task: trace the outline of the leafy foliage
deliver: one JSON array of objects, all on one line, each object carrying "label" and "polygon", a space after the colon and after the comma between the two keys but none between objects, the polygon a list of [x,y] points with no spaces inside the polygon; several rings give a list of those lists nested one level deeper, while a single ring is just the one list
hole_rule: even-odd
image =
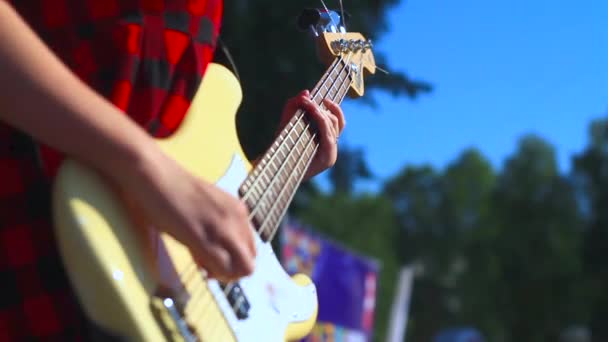
[{"label": "leafy foliage", "polygon": [[[493,234],[481,235],[474,240],[476,252],[492,256],[489,264],[484,265],[487,259],[472,259],[471,276],[494,295],[485,299],[488,305],[482,310],[491,310],[491,305],[502,310],[494,310],[495,322],[484,323],[488,335],[501,340],[549,341],[558,339],[560,333],[567,325],[581,318],[576,292],[581,289],[578,279],[582,276],[580,258],[580,238],[581,226],[573,187],[566,177],[559,174],[552,147],[540,138],[532,136],[523,137],[515,154],[507,160],[504,169],[498,178],[492,196],[492,212],[487,223]],[[501,321],[502,331],[492,332],[490,326]],[[484,312],[478,309],[478,315]]]},{"label": "leafy foliage", "polygon": [[323,233],[359,252],[374,256],[391,266],[382,270],[377,318],[377,341],[382,341],[389,306],[394,294],[393,285],[399,265],[418,264],[420,271],[415,282],[408,326],[408,339],[429,341],[439,330],[455,326],[475,326],[491,341],[557,341],[568,327],[578,324],[591,324],[597,336],[603,336],[606,298],[605,289],[608,282],[604,254],[607,247],[605,218],[602,189],[608,185],[608,174],[602,166],[608,165],[608,133],[605,120],[592,124],[590,146],[575,158],[575,171],[571,176],[559,173],[553,147],[540,137],[529,135],[521,138],[516,149],[499,171],[495,171],[485,157],[476,149],[467,149],[442,171],[427,165],[419,166],[405,165],[402,171],[386,181],[381,193],[363,195],[351,192],[317,193],[295,213]]},{"label": "leafy foliage", "polygon": [[337,192],[351,193],[353,191],[356,181],[370,179],[374,177],[364,158],[363,150],[359,149],[352,149],[345,145],[342,145],[336,163],[329,171],[329,178],[334,187],[334,191]]},{"label": "leafy foliage", "polygon": [[[258,0],[254,2],[243,0],[230,0],[225,2],[225,11],[221,39],[229,49],[238,70],[244,95],[244,99],[237,118],[237,125],[248,157],[253,158],[265,150],[273,137],[284,102],[303,89],[313,87],[325,70],[317,58],[313,42],[307,33],[298,31],[295,24],[297,16],[305,8],[322,8],[321,0],[289,1]],[[344,2],[345,10],[349,14],[346,23],[350,31],[360,32],[367,38],[375,40],[387,31],[386,12],[399,0],[384,0],[376,1],[350,0]],[[366,88],[392,92],[396,95],[404,95],[413,97],[431,90],[431,85],[423,81],[413,80],[398,71],[390,74],[368,77]],[[229,65],[221,49],[218,49],[217,60]],[[373,51],[377,61],[385,61],[384,54],[380,51]],[[328,7],[338,9],[339,5],[338,0],[326,1]],[[369,94],[364,97],[371,101],[373,94]],[[391,67],[382,64],[386,69]]]},{"label": "leafy foliage", "polygon": [[586,228],[583,237],[583,261],[588,287],[588,293],[590,305],[590,324],[594,341],[604,341],[608,339],[608,328],[605,323],[605,318],[608,314],[608,295],[606,291],[608,287],[608,264],[606,260],[606,252],[608,248],[608,214],[606,210],[608,206],[608,149],[608,118],[592,122],[589,127],[589,143],[585,150],[573,158],[574,170],[574,178],[578,186],[580,196],[579,201],[582,212],[584,216]]}]

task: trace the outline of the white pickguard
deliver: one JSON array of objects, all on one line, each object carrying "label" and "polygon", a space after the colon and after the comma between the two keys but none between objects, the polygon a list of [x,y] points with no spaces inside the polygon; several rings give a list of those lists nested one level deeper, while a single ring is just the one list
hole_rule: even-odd
[{"label": "white pickguard", "polygon": [[[217,281],[210,281],[209,286],[224,314],[233,329],[238,341],[272,342],[284,341],[286,329],[289,324],[309,320],[315,313],[317,302],[316,288],[313,283],[307,286],[300,286],[294,283],[282,267],[272,249],[271,245],[262,241],[258,234],[253,232],[256,240],[257,254],[254,273],[252,275],[239,280],[240,285],[251,306],[248,318],[243,320],[238,320]],[[217,183],[220,188],[236,196],[238,195],[238,189],[247,176],[247,171],[245,165],[239,156],[235,155],[227,172]]]}]

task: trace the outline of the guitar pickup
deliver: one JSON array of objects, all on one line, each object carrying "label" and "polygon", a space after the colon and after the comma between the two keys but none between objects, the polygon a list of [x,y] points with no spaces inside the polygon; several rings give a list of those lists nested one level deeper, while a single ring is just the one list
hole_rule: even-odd
[{"label": "guitar pickup", "polygon": [[238,282],[234,282],[226,284],[222,283],[219,285],[222,289],[237,318],[241,320],[248,318],[250,308],[250,304]]}]

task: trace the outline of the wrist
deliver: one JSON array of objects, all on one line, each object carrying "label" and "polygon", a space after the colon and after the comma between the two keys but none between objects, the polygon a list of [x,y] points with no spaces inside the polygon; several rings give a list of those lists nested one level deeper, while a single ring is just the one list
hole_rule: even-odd
[{"label": "wrist", "polygon": [[109,147],[104,149],[97,155],[101,158],[96,158],[94,167],[101,171],[104,175],[120,185],[124,185],[124,181],[129,182],[135,178],[142,178],[159,157],[160,150],[153,138],[144,133],[136,138],[132,137],[111,142]]}]

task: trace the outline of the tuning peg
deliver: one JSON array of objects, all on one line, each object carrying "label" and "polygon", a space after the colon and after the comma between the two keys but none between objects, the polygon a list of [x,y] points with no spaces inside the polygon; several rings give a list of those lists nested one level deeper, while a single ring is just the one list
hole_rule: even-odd
[{"label": "tuning peg", "polygon": [[340,39],[336,41],[337,43],[337,47],[336,51],[340,53],[348,51],[349,47],[349,42],[344,39]]},{"label": "tuning peg", "polygon": [[355,40],[352,39],[348,41],[348,51],[352,52],[356,51],[356,44]]},{"label": "tuning peg", "polygon": [[345,28],[340,24],[341,22],[340,14],[338,12],[334,11],[319,9],[304,9],[298,17],[297,22],[297,27],[302,31],[310,30],[313,36],[317,37],[324,32],[343,33],[345,32]]},{"label": "tuning peg", "polygon": [[358,49],[358,50],[362,50],[362,52],[365,48],[365,41],[360,39],[360,40],[357,41]]}]

